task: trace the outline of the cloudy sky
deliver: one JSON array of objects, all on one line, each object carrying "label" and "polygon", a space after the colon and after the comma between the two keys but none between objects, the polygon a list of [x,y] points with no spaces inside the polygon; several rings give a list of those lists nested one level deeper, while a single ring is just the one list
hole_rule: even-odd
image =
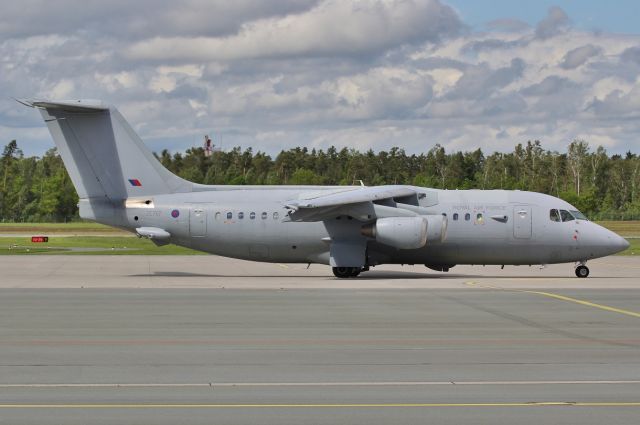
[{"label": "cloudy sky", "polygon": [[573,138],[582,138],[613,153],[640,150],[640,2],[573,0],[515,2],[511,0],[476,1],[472,0],[234,0],[95,0],[17,1],[0,0],[0,143],[16,138],[27,155],[39,155],[54,145],[38,114],[9,98],[100,99],[117,106],[153,150],[181,151],[200,144],[205,133],[226,149],[239,145],[273,153],[292,146],[326,148],[331,145],[378,150],[399,146],[410,152],[424,152],[438,142],[450,150],[511,150],[516,143],[539,138],[547,148],[563,151]]}]

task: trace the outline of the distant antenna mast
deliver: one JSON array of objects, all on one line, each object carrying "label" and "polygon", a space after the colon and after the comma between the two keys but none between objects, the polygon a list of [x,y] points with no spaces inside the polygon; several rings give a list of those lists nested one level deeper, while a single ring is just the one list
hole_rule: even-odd
[{"label": "distant antenna mast", "polygon": [[210,157],[212,154],[213,149],[213,145],[212,141],[208,135],[204,135],[204,153],[205,157]]}]

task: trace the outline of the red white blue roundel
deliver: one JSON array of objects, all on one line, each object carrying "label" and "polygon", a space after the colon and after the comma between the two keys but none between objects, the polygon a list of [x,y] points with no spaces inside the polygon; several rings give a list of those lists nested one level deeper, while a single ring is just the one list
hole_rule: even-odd
[{"label": "red white blue roundel", "polygon": [[174,218],[178,218],[180,213],[179,214],[179,210],[175,209],[171,211],[171,216]]}]

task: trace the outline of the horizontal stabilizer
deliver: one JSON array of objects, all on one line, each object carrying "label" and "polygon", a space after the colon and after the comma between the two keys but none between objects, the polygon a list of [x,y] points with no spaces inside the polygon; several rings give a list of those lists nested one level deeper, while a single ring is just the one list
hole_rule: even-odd
[{"label": "horizontal stabilizer", "polygon": [[96,100],[85,100],[63,101],[39,101],[35,100],[33,101],[19,101],[19,102],[29,106],[45,109],[58,110],[69,112],[92,112],[105,111],[109,109],[109,106],[104,104],[100,101]]}]

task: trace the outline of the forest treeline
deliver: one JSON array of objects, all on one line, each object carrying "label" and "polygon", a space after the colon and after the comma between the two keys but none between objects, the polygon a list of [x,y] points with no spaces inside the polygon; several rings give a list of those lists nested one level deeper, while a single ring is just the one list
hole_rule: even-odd
[{"label": "forest treeline", "polygon": [[[408,155],[401,147],[379,152],[331,148],[324,150],[297,148],[282,151],[274,158],[262,152],[238,148],[227,151],[215,151],[208,157],[202,148],[192,148],[183,153],[172,154],[165,150],[156,156],[164,166],[179,176],[197,183],[249,185],[286,184],[350,185],[361,180],[367,185],[404,184],[447,189],[518,189],[547,193],[562,198],[576,206],[592,219],[640,219],[640,156],[630,152],[625,155],[608,155],[604,148],[591,149],[586,141],[574,140],[563,153],[543,149],[539,141],[518,144],[512,152],[486,155],[479,149],[468,152],[446,152],[444,147],[436,145],[424,153]],[[59,156],[53,148],[40,157],[24,157],[15,140],[5,145],[0,163],[0,221],[68,221],[78,219],[77,195]]]}]

